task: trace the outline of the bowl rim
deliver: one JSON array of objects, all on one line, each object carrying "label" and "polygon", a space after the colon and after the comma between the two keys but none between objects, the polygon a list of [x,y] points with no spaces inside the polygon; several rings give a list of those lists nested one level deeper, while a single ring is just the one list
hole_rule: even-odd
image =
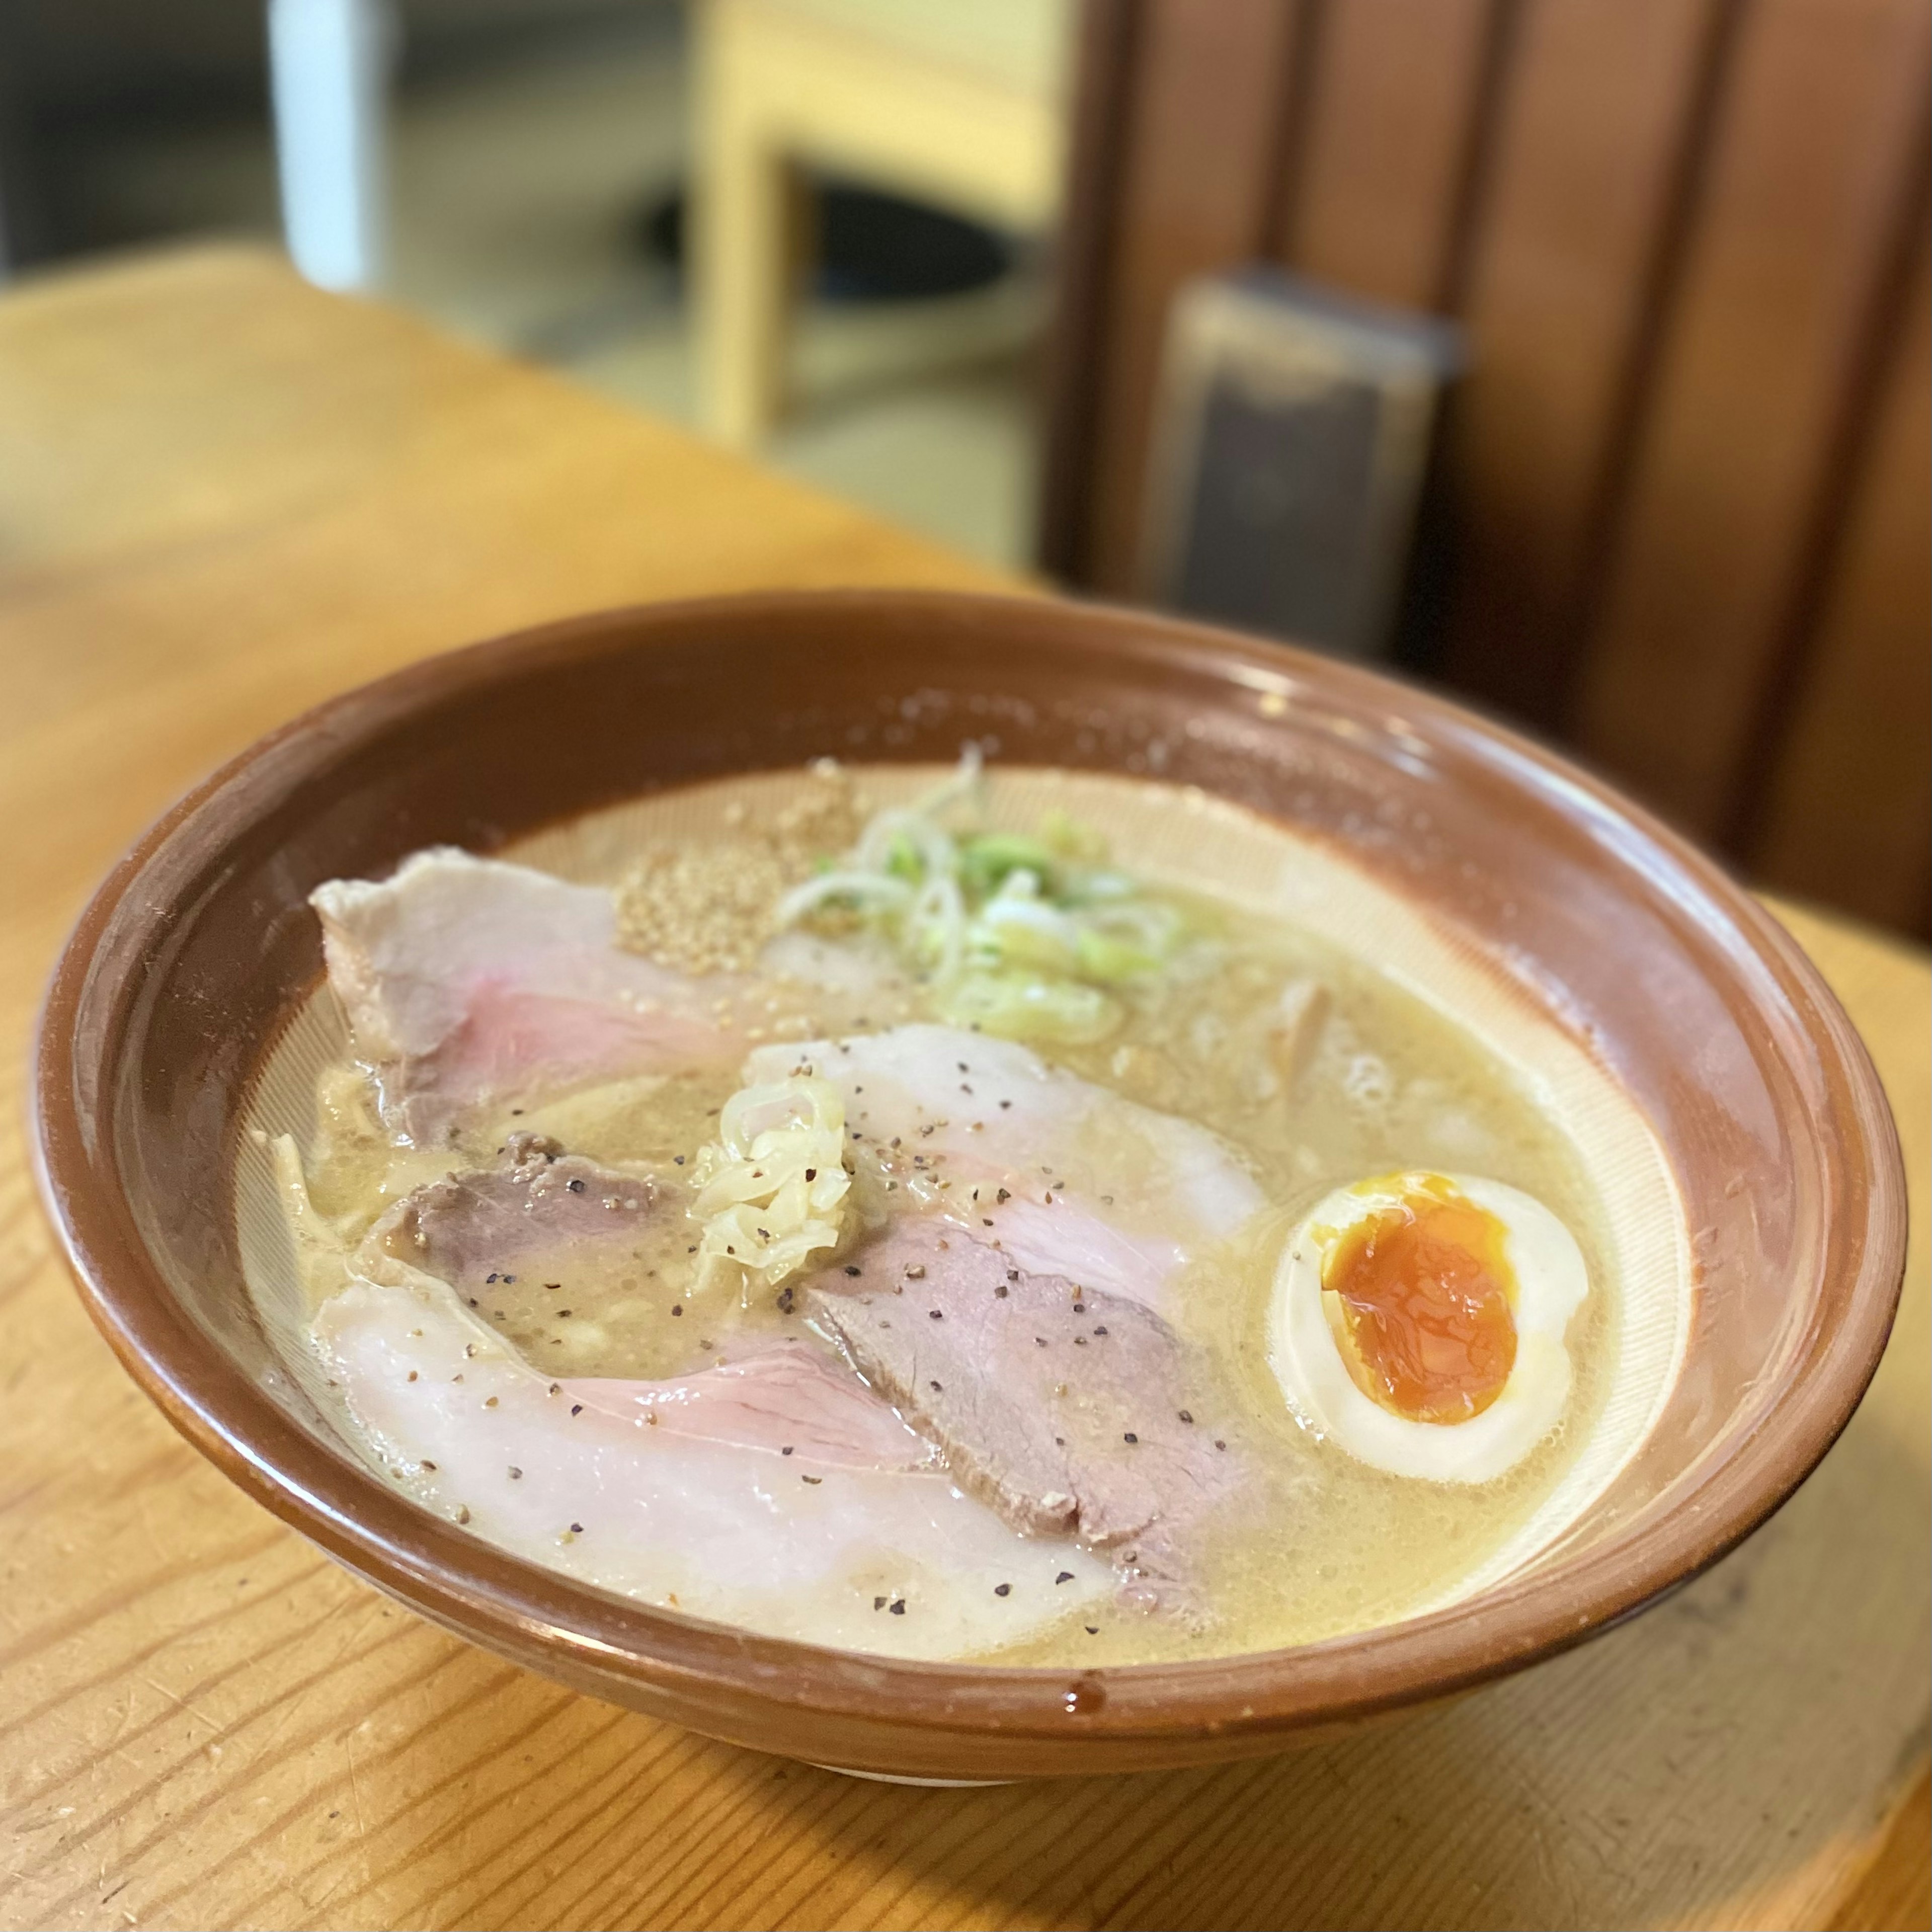
[{"label": "bowl rim", "polygon": [[[30,1150],[41,1196],[87,1310],[129,1372],[185,1438],[260,1503],[368,1580],[466,1635],[482,1630],[527,1658],[542,1652],[599,1679],[752,1709],[778,1707],[927,1734],[1025,1741],[1223,1739],[1228,1749],[1454,1693],[1562,1651],[1631,1616],[1715,1562],[1774,1513],[1817,1465],[1852,1414],[1885,1348],[1904,1274],[1906,1218],[1903,1159],[1886,1097],[1865,1048],[1829,988],[1791,936],[1723,867],[1600,778],[1466,704],[1364,667],[1166,614],[1073,600],[892,588],[764,592],[620,607],[534,626],[427,658],[326,700],[259,739],[180,798],[129,848],[80,914],[51,976],[36,1030]],[[1583,1551],[1421,1616],[1293,1648],[1225,1658],[1093,1668],[915,1662],[754,1634],[620,1598],[498,1550],[380,1485],[371,1472],[304,1432],[182,1308],[136,1228],[112,1131],[90,1134],[80,1090],[106,1091],[129,1028],[124,996],[91,1056],[80,1055],[76,1018],[116,918],[165,923],[172,909],[136,897],[160,860],[191,842],[200,821],[280,749],[308,740],[346,741],[542,658],[651,640],[710,622],[741,622],[832,604],[853,612],[1066,621],[1056,648],[1147,655],[1263,688],[1284,676],[1393,706],[1514,768],[1516,778],[1617,826],[1687,880],[1771,973],[1800,1017],[1833,1104],[1814,1141],[1845,1169],[1847,1209],[1826,1227],[1824,1279],[1840,1283],[1837,1320],[1813,1322],[1755,1430],[1696,1474],[1672,1508],[1646,1510]],[[139,973],[138,950],[122,946],[106,971],[123,996]],[[1102,1687],[1098,1699],[1069,1700],[1068,1679]]]}]

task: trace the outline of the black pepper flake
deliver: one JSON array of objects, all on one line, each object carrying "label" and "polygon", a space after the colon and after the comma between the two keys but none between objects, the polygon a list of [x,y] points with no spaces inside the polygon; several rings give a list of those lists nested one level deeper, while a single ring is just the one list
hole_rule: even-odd
[{"label": "black pepper flake", "polygon": [[673,1318],[681,1317],[683,1311],[681,1304],[674,1304],[670,1312]]},{"label": "black pepper flake", "polygon": [[1057,1586],[1073,1579],[1073,1572],[1062,1570],[1056,1576],[1054,1581]]},{"label": "black pepper flake", "polygon": [[1010,1100],[1003,1099],[998,1103],[1002,1110],[1010,1108],[1012,1104]]},{"label": "black pepper flake", "polygon": [[934,1392],[943,1392],[943,1386],[938,1380],[929,1380],[929,1388]]},{"label": "black pepper flake", "polygon": [[573,1311],[567,1308],[562,1308],[556,1311],[558,1316],[561,1318],[567,1318],[572,1316]]},{"label": "black pepper flake", "polygon": [[478,1307],[479,1304],[477,1298],[468,1298],[468,1305],[472,1308]]},{"label": "black pepper flake", "polygon": [[1017,1270],[1008,1270],[1006,1277],[1009,1282],[1017,1282],[1020,1278],[1020,1272]]},{"label": "black pepper flake", "polygon": [[1010,1191],[1002,1186],[996,1190],[996,1200],[998,1203],[1003,1204],[1010,1198]]},{"label": "black pepper flake", "polygon": [[434,1472],[439,1466],[435,1462],[425,1459],[421,1464],[422,1469]]},{"label": "black pepper flake", "polygon": [[572,1533],[580,1534],[584,1533],[584,1526],[579,1522],[573,1522],[568,1526]]},{"label": "black pepper flake", "polygon": [[1194,1418],[1190,1411],[1184,1408],[1178,1412],[1179,1420],[1184,1424],[1190,1425],[1193,1424]]},{"label": "black pepper flake", "polygon": [[794,1454],[794,1445],[785,1445],[782,1447],[781,1452],[782,1456],[790,1456]]},{"label": "black pepper flake", "polygon": [[1105,1325],[1097,1325],[1093,1333],[1098,1336],[1106,1336],[1108,1332]]},{"label": "black pepper flake", "polygon": [[885,1596],[878,1595],[874,1598],[873,1602],[875,1612],[883,1610],[888,1600]]},{"label": "black pepper flake", "polygon": [[1098,1634],[1099,1627],[1094,1626],[1083,1626],[1087,1634],[1091,1635]]},{"label": "black pepper flake", "polygon": [[996,1298],[1007,1298],[1009,1293],[1007,1287],[1004,1284],[997,1284],[994,1288],[994,1292]]},{"label": "black pepper flake", "polygon": [[908,1264],[904,1270],[906,1277],[910,1280],[922,1280],[926,1270],[922,1264]]},{"label": "black pepper flake", "polygon": [[1085,1311],[1085,1304],[1083,1300],[1076,1300],[1072,1304],[1073,1312],[1083,1314]]},{"label": "black pepper flake", "polygon": [[937,1322],[943,1318],[943,1310],[934,1309],[928,1311],[930,1318]]},{"label": "black pepper flake", "polygon": [[788,1314],[792,1312],[794,1304],[794,1291],[791,1286],[788,1286],[781,1290],[776,1299],[776,1305],[781,1312]]},{"label": "black pepper flake", "polygon": [[1138,1441],[1138,1435],[1132,1432],[1126,1432],[1124,1435],[1124,1441],[1130,1444],[1137,1444]]},{"label": "black pepper flake", "polygon": [[680,1155],[673,1156],[674,1164],[682,1166],[686,1164],[686,1156]]},{"label": "black pepper flake", "polygon": [[997,1597],[1004,1598],[1010,1594],[1012,1586],[1009,1583],[1002,1583],[995,1586],[993,1592]]},{"label": "black pepper flake", "polygon": [[471,1520],[471,1513],[466,1506],[459,1506],[454,1519],[459,1525],[466,1525]]},{"label": "black pepper flake", "polygon": [[523,1471],[520,1467],[514,1466],[509,1466],[508,1470],[508,1478],[512,1480],[520,1480],[524,1474]]},{"label": "black pepper flake", "polygon": [[823,1478],[815,1476],[806,1474],[802,1476],[801,1479],[803,1483],[814,1486],[819,1486],[822,1484]]},{"label": "black pepper flake", "polygon": [[580,1177],[572,1177],[566,1183],[568,1190],[574,1193],[580,1194],[585,1191],[585,1183]]},{"label": "black pepper flake", "polygon": [[887,1606],[889,1613],[896,1616],[905,1615],[907,1605],[903,1599],[895,1599]]},{"label": "black pepper flake", "polygon": [[496,1284],[499,1280],[500,1276],[497,1272],[493,1271],[486,1275],[485,1285]]},{"label": "black pepper flake", "polygon": [[1218,1450],[1225,1450],[1227,1446],[1225,1440],[1216,1438],[1214,1442],[1214,1447]]},{"label": "black pepper flake", "polygon": [[518,1278],[514,1274],[504,1274],[501,1278],[505,1285],[513,1284]]},{"label": "black pepper flake", "polygon": [[817,1169],[814,1168],[808,1168],[804,1173],[804,1178],[808,1184],[814,1181],[817,1177]]},{"label": "black pepper flake", "polygon": [[569,1412],[573,1417],[581,1413],[584,1406],[580,1403],[574,1403],[571,1406]]},{"label": "black pepper flake", "polygon": [[1087,1345],[1088,1337],[1077,1334],[1073,1339],[1074,1346],[1083,1346]]},{"label": "black pepper flake", "polygon": [[1044,1348],[1047,1344],[1045,1338],[1036,1336],[1034,1339],[1036,1346]]},{"label": "black pepper flake", "polygon": [[856,1277],[861,1275],[862,1269],[859,1265],[849,1264],[845,1265],[844,1271],[848,1276]]},{"label": "black pepper flake", "polygon": [[555,1291],[561,1289],[562,1285],[560,1282],[544,1283],[544,1286],[546,1291]]}]

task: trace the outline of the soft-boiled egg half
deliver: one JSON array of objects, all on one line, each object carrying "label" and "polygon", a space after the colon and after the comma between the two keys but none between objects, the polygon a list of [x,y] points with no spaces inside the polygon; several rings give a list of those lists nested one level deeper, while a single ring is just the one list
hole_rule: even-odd
[{"label": "soft-boiled egg half", "polygon": [[1291,1407],[1303,1424],[1367,1465],[1401,1476],[1474,1484],[1496,1478],[1532,1451],[1562,1418],[1573,1380],[1565,1333],[1589,1288],[1585,1261],[1570,1231],[1540,1202],[1515,1188],[1484,1178],[1412,1171],[1376,1178],[1330,1193],[1298,1227],[1278,1268],[1270,1318],[1270,1360]]}]

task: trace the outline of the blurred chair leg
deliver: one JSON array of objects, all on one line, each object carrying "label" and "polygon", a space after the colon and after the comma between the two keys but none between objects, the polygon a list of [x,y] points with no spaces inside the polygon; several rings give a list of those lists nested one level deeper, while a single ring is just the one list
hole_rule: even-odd
[{"label": "blurred chair leg", "polygon": [[735,32],[731,0],[705,0],[700,10],[698,167],[693,206],[693,266],[700,370],[699,411],[702,427],[718,440],[740,448],[756,445],[774,423],[782,404],[785,334],[796,270],[796,197],[789,161],[762,124],[756,56],[748,40]]},{"label": "blurred chair leg", "polygon": [[324,287],[340,290],[370,287],[380,280],[384,264],[386,220],[386,121],[394,27],[388,0],[268,0],[268,26],[276,148],[286,242],[292,259],[305,278]]}]

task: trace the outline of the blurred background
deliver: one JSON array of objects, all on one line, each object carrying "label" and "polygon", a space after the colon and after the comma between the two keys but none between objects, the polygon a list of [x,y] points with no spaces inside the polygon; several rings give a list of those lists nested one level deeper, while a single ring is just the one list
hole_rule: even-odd
[{"label": "blurred background", "polygon": [[1922,938],[1932,932],[1932,14],[1921,0],[5,0],[0,5],[0,261],[22,275],[108,250],[223,238],[281,247],[319,284],[397,302],[468,338],[545,364],[994,563],[1076,590],[1221,616],[1429,677],[1574,749],[1760,882]]}]

